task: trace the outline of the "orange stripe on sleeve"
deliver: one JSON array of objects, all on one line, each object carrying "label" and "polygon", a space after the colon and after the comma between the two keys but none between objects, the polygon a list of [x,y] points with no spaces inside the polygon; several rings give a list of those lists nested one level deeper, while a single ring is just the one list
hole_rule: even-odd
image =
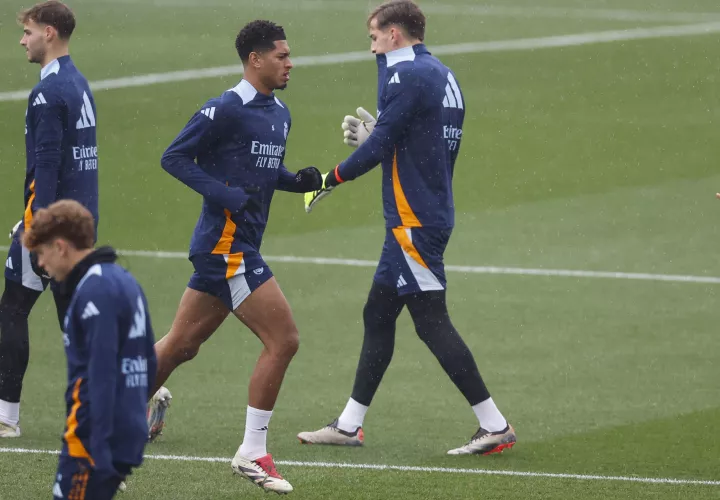
[{"label": "orange stripe on sleeve", "polygon": [[94,461],[85,448],[83,444],[76,434],[78,424],[77,417],[77,413],[82,404],[79,397],[80,387],[83,379],[80,376],[75,383],[72,395],[73,403],[70,414],[67,419],[66,425],[67,429],[64,435],[64,438],[68,446],[68,451],[70,456],[76,458],[86,458],[93,467]]},{"label": "orange stripe on sleeve", "polygon": [[34,201],[35,197],[35,179],[31,183],[29,188],[31,192],[24,214],[24,225],[26,231],[30,229],[32,222],[33,218],[32,205]]},{"label": "orange stripe on sleeve", "polygon": [[397,208],[403,227],[422,227],[422,225],[414,213],[407,200],[400,182],[398,170],[397,155],[397,148],[393,158],[392,173],[393,189]]}]

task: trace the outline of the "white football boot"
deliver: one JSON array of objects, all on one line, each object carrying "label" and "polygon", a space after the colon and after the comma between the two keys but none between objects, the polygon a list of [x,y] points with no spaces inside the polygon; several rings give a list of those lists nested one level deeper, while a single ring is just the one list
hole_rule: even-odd
[{"label": "white football boot", "polygon": [[286,494],[293,491],[292,485],[278,473],[271,455],[269,454],[255,460],[250,460],[241,456],[238,448],[238,450],[231,463],[232,468],[234,473],[246,478],[267,492],[274,492],[280,494]]},{"label": "white football boot", "polygon": [[338,418],[331,423],[319,430],[312,432],[300,432],[297,436],[302,444],[340,445],[343,446],[363,446],[364,442],[364,433],[362,427],[358,427],[354,432],[348,432],[343,430],[338,427]]},{"label": "white football boot", "polygon": [[148,404],[147,419],[149,432],[148,441],[151,442],[161,435],[165,425],[165,414],[172,401],[172,396],[169,390],[162,386],[153,396]]},{"label": "white football boot", "polygon": [[458,455],[477,454],[488,455],[496,453],[500,453],[505,449],[510,449],[516,444],[516,435],[512,426],[509,423],[503,431],[493,432],[489,432],[481,427],[466,445],[448,451],[448,455]]},{"label": "white football boot", "polygon": [[0,423],[0,438],[16,438],[21,436],[21,431],[19,425],[14,426],[1,422]]}]

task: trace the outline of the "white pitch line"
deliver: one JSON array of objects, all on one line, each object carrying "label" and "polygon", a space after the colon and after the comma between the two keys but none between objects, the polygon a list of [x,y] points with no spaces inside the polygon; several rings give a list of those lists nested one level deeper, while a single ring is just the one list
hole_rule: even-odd
[{"label": "white pitch line", "polygon": [[[676,485],[720,486],[720,481],[712,480],[706,480],[625,476],[611,476],[584,474],[554,473],[501,470],[438,467],[411,466],[376,464],[363,464],[340,462],[287,461],[279,460],[274,462],[278,465],[294,467],[331,468],[365,470],[457,474],[503,476],[534,478],[569,479],[592,481],[600,481],[629,482],[651,484]],[[231,458],[147,454],[144,458],[156,460],[219,463],[230,463]],[[0,448],[0,453],[58,455],[60,451],[54,450],[30,449],[23,448]]]},{"label": "white pitch line", "polygon": [[[720,277],[706,276],[619,272],[605,271],[575,270],[532,268],[489,266],[475,266],[445,265],[446,271],[470,274],[482,274],[557,277],[590,278],[689,283],[720,284]],[[334,265],[350,267],[377,267],[377,261],[367,260],[318,257],[287,256],[263,256],[264,260],[268,262],[322,265]],[[117,250],[121,256],[166,259],[188,259],[188,253],[171,251],[122,250]],[[0,245],[0,251],[7,251],[8,247]]]},{"label": "white pitch line", "polygon": [[[443,45],[431,47],[431,51],[437,55],[451,55],[492,52],[530,50],[578,46],[593,44],[646,39],[705,35],[720,32],[720,22],[709,22],[699,24],[681,25],[606,31],[554,36]],[[222,77],[242,74],[242,68],[239,64],[209,68],[157,73],[95,81],[90,83],[90,87],[96,92],[114,89],[138,87],[164,83],[174,83],[214,77]],[[320,66],[373,60],[373,56],[367,51],[352,52],[311,56],[301,56],[293,58],[294,65],[298,67],[309,66]],[[21,101],[28,99],[30,90],[0,92],[0,102]]]}]

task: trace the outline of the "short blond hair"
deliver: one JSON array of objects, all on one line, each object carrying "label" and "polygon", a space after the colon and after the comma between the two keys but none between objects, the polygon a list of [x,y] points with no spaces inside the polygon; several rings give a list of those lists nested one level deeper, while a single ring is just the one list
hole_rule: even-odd
[{"label": "short blond hair", "polygon": [[390,0],[376,7],[370,14],[367,20],[368,28],[373,19],[376,19],[378,27],[383,30],[391,25],[396,25],[402,27],[410,37],[423,41],[425,36],[426,17],[418,5],[413,0]]},{"label": "short blond hair", "polygon": [[71,37],[76,25],[75,17],[71,9],[65,4],[57,0],[50,0],[37,4],[19,13],[17,17],[18,24],[26,24],[30,21],[40,24],[51,26],[57,30],[60,39],[67,40]]}]

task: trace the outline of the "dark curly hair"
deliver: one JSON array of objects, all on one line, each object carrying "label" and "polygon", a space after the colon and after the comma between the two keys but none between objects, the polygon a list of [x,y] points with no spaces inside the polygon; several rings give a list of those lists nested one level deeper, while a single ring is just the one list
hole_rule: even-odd
[{"label": "dark curly hair", "polygon": [[251,52],[261,53],[275,49],[274,41],[286,40],[286,36],[282,26],[266,20],[256,20],[249,23],[238,33],[235,44],[238,55],[243,63],[248,62]]}]

